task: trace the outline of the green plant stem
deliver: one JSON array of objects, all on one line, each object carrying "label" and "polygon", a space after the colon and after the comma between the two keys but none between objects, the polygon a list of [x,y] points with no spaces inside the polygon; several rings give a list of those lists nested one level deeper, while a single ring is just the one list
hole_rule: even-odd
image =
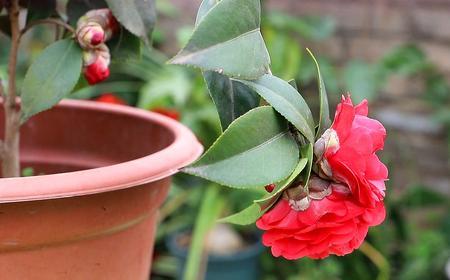
[{"label": "green plant stem", "polygon": [[214,186],[208,186],[205,193],[199,213],[197,217],[195,227],[193,233],[186,266],[183,279],[188,280],[199,280],[203,279],[206,271],[207,258],[208,256],[206,251],[203,249],[206,241],[206,237],[219,215],[223,205],[223,201],[220,196],[219,188]]},{"label": "green plant stem", "polygon": [[377,280],[389,280],[390,268],[389,263],[383,255],[370,244],[367,242],[365,240],[359,249],[365,255],[376,265],[379,270],[379,274],[378,275]]},{"label": "green plant stem", "polygon": [[18,52],[20,40],[19,15],[19,0],[12,0],[8,12],[11,25],[11,46],[8,64],[8,74],[9,78],[8,85],[8,90],[6,94],[3,94],[3,103],[5,115],[5,120],[4,141],[2,147],[2,169],[3,177],[16,177],[20,176],[19,142],[20,138],[19,132],[20,124],[20,108],[16,100],[16,69]]},{"label": "green plant stem", "polygon": [[72,33],[76,33],[75,32],[74,28],[65,22],[61,20],[54,18],[46,18],[48,19],[44,19],[36,20],[27,25],[20,33],[20,36],[24,35],[26,32],[35,26],[43,24],[52,24],[57,26],[61,26]]}]

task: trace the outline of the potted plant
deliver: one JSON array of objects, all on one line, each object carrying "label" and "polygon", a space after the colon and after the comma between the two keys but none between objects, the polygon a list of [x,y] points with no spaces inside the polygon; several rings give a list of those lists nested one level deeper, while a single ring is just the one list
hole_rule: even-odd
[{"label": "potted plant", "polygon": [[[194,30],[187,44],[170,62],[197,68],[201,70],[219,115],[222,128],[222,133],[201,158],[182,170],[186,173],[200,177],[242,192],[253,191],[259,192],[259,198],[246,201],[247,205],[234,214],[221,218],[219,222],[246,225],[256,222],[257,227],[263,230],[262,243],[271,249],[273,256],[292,260],[302,258],[322,259],[330,255],[346,255],[359,248],[363,242],[370,227],[380,224],[385,219],[384,196],[388,170],[375,153],[383,148],[386,131],[381,123],[368,117],[368,106],[366,101],[354,106],[349,94],[344,95],[336,110],[335,119],[331,123],[327,95],[319,66],[312,52],[307,49],[317,70],[319,109],[314,120],[313,113],[297,88],[295,81],[286,81],[272,74],[270,67],[270,58],[260,31],[260,0],[203,0],[198,11]],[[190,248],[183,279],[203,279],[202,266],[208,255],[203,253],[207,234],[213,228],[215,220],[223,214],[222,207],[228,203],[219,188],[211,187],[206,189],[191,239]]]},{"label": "potted plant", "polygon": [[[167,118],[117,105],[101,105],[78,101],[64,101],[49,111],[35,115],[53,106],[76,87],[82,87],[79,77],[81,70],[88,83],[93,84],[108,78],[110,57],[128,60],[141,46],[138,36],[148,45],[148,35],[154,23],[153,1],[136,0],[126,5],[117,0],[68,2],[68,21],[52,17],[54,2],[43,5],[27,1],[27,24],[23,27],[19,25],[20,5],[18,0],[2,0],[0,7],[6,9],[10,25],[11,42],[7,90],[2,89],[4,98],[5,133],[2,151],[4,178],[0,181],[1,219],[6,230],[0,231],[0,272],[12,279],[40,277],[44,279],[143,279],[147,277],[151,256],[156,210],[167,192],[168,176],[194,160],[202,150],[192,134],[178,123]],[[306,257],[318,259],[333,255],[345,255],[360,247],[369,228],[383,222],[385,215],[383,200],[387,170],[375,153],[383,148],[386,131],[379,122],[368,117],[367,101],[354,106],[349,95],[343,97],[331,123],[324,81],[314,56],[309,52],[317,68],[320,108],[315,123],[312,111],[299,92],[294,81],[286,81],[271,74],[269,56],[260,29],[260,0],[203,0],[191,38],[170,63],[200,67],[219,116],[222,133],[200,159],[182,171],[242,191],[250,190],[259,194],[258,198],[247,201],[248,207],[219,220],[240,225],[255,223],[263,232],[262,243],[271,249],[273,255],[291,260]],[[184,279],[201,279],[201,266],[205,237],[225,208],[225,198],[219,188],[213,186],[205,189],[200,212],[193,230]],[[59,40],[46,48],[27,70],[20,92],[21,104],[16,101],[16,63],[19,44],[23,35],[33,27],[42,23],[62,26],[56,35]],[[32,167],[35,174],[51,174],[20,178],[20,160]],[[21,157],[19,157],[19,128],[22,123],[22,128]]]},{"label": "potted plant", "polygon": [[[76,88],[100,82],[108,77],[110,59],[123,63],[138,58],[141,47],[147,47],[155,16],[153,1],[138,0],[125,5],[120,1],[67,1],[67,15],[56,10],[56,1],[34,1],[0,0],[0,29],[10,39],[7,77],[0,76],[0,90],[3,106],[0,129],[3,133],[1,145],[2,175],[0,187],[0,272],[2,279],[148,279],[158,210],[168,191],[171,175],[198,157],[202,149],[195,136],[177,121],[157,114],[120,105],[103,104],[98,102],[67,100],[59,102]],[[55,26],[55,41],[43,50],[28,68],[22,80],[17,65],[20,47],[29,31],[40,25]],[[26,170],[36,176],[20,177],[22,168]]]}]

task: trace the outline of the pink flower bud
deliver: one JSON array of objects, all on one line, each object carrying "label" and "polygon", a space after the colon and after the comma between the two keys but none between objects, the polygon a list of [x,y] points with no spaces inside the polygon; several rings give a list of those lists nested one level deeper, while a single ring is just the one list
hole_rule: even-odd
[{"label": "pink flower bud", "polygon": [[[77,25],[77,37],[80,42],[80,45],[84,48],[92,48],[108,40],[118,31],[120,26],[110,10],[105,8],[106,9],[102,9],[92,10],[88,12],[82,17],[78,20]],[[86,39],[84,39],[84,35],[87,31],[88,35]],[[97,42],[97,44],[91,43],[90,37],[92,40]],[[92,26],[96,26],[95,30],[91,31]],[[92,36],[88,33],[92,31]],[[88,39],[88,43],[84,42]],[[99,30],[101,29],[101,35]],[[88,29],[86,32],[86,27]]]},{"label": "pink flower bud", "polygon": [[110,57],[109,50],[105,44],[102,44],[96,49],[84,52],[83,56],[84,68],[83,72],[85,77],[89,84],[95,84],[100,82],[104,80],[109,77],[110,71],[109,72]]},{"label": "pink flower bud", "polygon": [[77,27],[76,36],[78,41],[81,47],[85,49],[90,49],[94,48],[99,45],[105,41],[105,33],[103,28],[98,23],[94,22],[89,22],[89,23],[82,25],[78,28]]}]

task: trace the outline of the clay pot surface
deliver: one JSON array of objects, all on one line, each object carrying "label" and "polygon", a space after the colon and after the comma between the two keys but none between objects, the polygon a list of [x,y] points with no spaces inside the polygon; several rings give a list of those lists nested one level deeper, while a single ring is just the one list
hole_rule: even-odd
[{"label": "clay pot surface", "polygon": [[31,167],[36,176],[0,179],[0,278],[5,280],[64,279],[147,279],[149,275],[158,210],[168,192],[171,176],[180,168],[194,161],[202,153],[202,147],[192,133],[181,124],[161,115],[125,106],[86,101],[65,100],[54,108],[34,117],[21,127],[21,168]]}]

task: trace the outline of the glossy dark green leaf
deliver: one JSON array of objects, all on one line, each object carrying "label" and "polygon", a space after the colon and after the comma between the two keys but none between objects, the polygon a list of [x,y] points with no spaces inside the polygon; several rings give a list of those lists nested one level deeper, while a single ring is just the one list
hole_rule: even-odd
[{"label": "glossy dark green leaf", "polygon": [[171,63],[189,65],[197,67],[205,71],[212,70],[228,76],[237,77],[247,79],[253,79],[257,78],[268,71],[270,59],[260,31],[260,0],[222,0],[214,6],[202,17],[194,31],[191,38],[187,44],[171,61]]},{"label": "glossy dark green leaf", "polygon": [[33,0],[28,1],[27,12],[27,22],[46,18],[57,15],[56,6],[56,0],[41,0],[37,1]]},{"label": "glossy dark green leaf", "polygon": [[320,107],[319,120],[318,127],[316,135],[316,138],[320,137],[326,129],[328,129],[331,125],[331,123],[329,109],[328,99],[325,86],[320,69],[319,65],[315,57],[312,52],[308,49],[307,50],[309,54],[313,60],[316,66],[317,72],[317,76],[319,92],[320,102]]},{"label": "glossy dark green leaf", "polygon": [[121,63],[126,62],[130,60],[141,60],[141,40],[136,36],[127,30],[123,28],[121,28],[117,35],[112,38],[108,43],[111,53],[112,63],[117,62]]},{"label": "glossy dark green leaf", "polygon": [[[230,78],[222,74],[212,71],[205,71],[203,73],[210,95],[213,100],[218,112],[221,123],[222,130],[225,130],[234,120],[248,111],[258,106],[260,100],[259,95],[248,87],[240,83],[230,80]],[[198,11],[196,21],[196,27],[204,17],[220,0],[203,0]]]},{"label": "glossy dark green leaf", "polygon": [[67,3],[66,7],[67,13],[69,19],[69,23],[73,26],[75,26],[79,18],[84,15],[84,14],[90,10],[97,9],[106,8],[107,6],[106,2],[103,0],[69,0]]},{"label": "glossy dark green leaf", "polygon": [[220,2],[220,0],[203,0],[198,10],[195,25],[197,26],[204,17],[216,4]]},{"label": "glossy dark green leaf", "polygon": [[288,81],[289,85],[290,85],[295,89],[298,91],[297,83],[296,83],[295,79],[292,79]]},{"label": "glossy dark green leaf", "polygon": [[204,155],[196,162],[182,171],[231,187],[242,188],[259,187],[283,180],[291,174],[298,161],[299,153],[297,144],[290,133],[285,119],[268,106],[262,106],[254,109],[237,119],[231,124]]},{"label": "glossy dark green leaf", "polygon": [[122,25],[129,31],[136,36],[141,37],[144,41],[148,42],[148,39],[154,27],[156,20],[156,13],[154,0],[135,0],[131,1],[115,0],[106,0],[107,3],[113,14]]},{"label": "glossy dark green leaf", "polygon": [[230,80],[227,76],[211,71],[207,71],[203,73],[209,92],[216,106],[220,118],[222,129],[224,130],[237,118],[259,105],[260,98],[258,94],[244,84]]},{"label": "glossy dark green leaf", "polygon": [[297,91],[287,82],[275,76],[267,74],[254,81],[238,80],[254,90],[300,131],[310,142],[314,142],[314,123],[311,112],[306,102]]},{"label": "glossy dark green leaf", "polygon": [[82,57],[81,50],[73,40],[69,39],[65,39],[54,43],[45,48],[32,64],[25,75],[21,92],[22,102],[22,114],[21,121],[23,122],[33,115],[42,111],[50,108],[71,92],[78,80],[81,72],[82,62]]},{"label": "glossy dark green leaf", "polygon": [[301,153],[301,157],[307,159],[307,165],[302,175],[303,177],[303,184],[306,186],[309,182],[310,177],[311,175],[314,157],[313,150],[313,145],[314,144],[310,143],[306,145],[301,147],[300,151]]}]

